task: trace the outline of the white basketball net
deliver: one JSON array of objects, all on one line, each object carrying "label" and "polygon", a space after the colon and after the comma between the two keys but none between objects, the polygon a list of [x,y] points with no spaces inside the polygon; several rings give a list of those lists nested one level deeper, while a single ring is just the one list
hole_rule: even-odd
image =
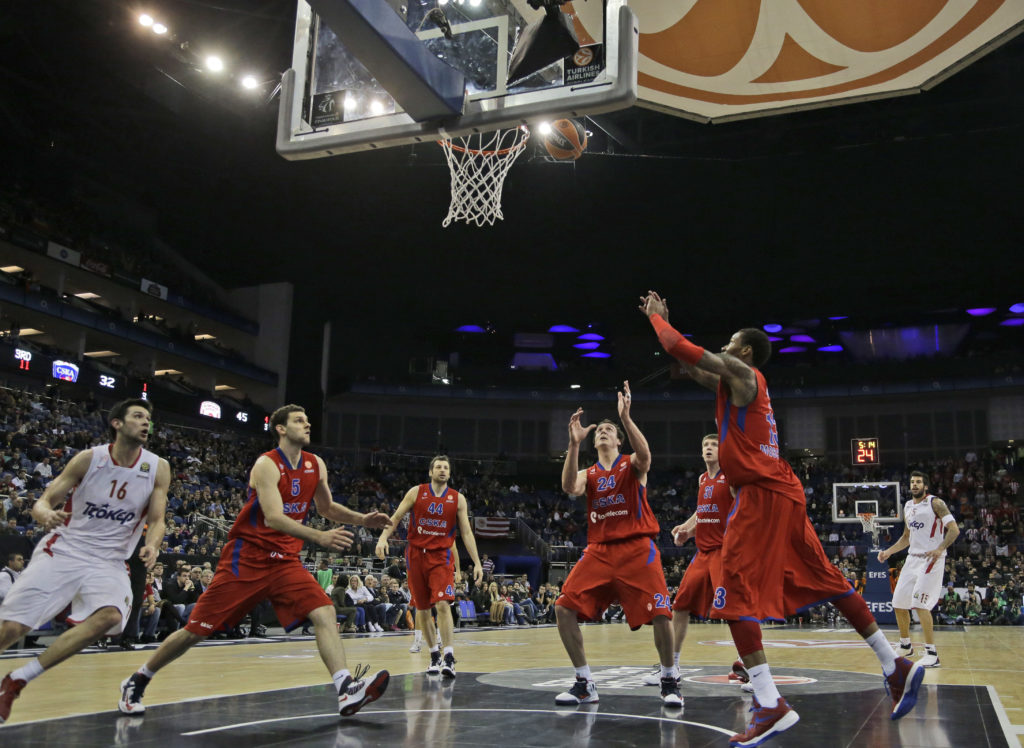
[{"label": "white basketball net", "polygon": [[477,134],[438,141],[445,153],[451,176],[451,202],[447,216],[441,223],[446,228],[452,221],[460,221],[478,226],[493,225],[495,220],[502,219],[501,200],[504,180],[510,168],[524,149],[529,137],[529,132],[524,126],[513,129]]}]

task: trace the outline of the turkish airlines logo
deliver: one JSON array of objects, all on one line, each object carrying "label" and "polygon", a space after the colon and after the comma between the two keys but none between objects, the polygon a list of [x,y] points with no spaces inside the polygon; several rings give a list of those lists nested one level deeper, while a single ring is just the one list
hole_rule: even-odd
[{"label": "turkish airlines logo", "polygon": [[981,53],[1013,37],[1012,29],[1024,20],[1024,4],[1007,0],[915,0],[859,0],[855,3],[832,0],[682,0],[671,4],[662,0],[630,0],[639,20],[639,82],[641,100],[712,118],[743,116],[774,109],[822,105],[829,100],[883,96],[887,92],[914,92],[929,87]]}]

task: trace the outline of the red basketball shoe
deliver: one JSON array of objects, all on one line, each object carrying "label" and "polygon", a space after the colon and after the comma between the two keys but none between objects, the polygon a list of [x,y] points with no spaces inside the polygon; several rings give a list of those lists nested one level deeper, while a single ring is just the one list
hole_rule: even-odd
[{"label": "red basketball shoe", "polygon": [[750,724],[744,733],[735,735],[730,739],[730,746],[737,746],[745,748],[751,746],[757,746],[795,725],[799,720],[799,715],[781,696],[774,708],[762,707],[754,696],[752,706],[750,710],[753,714]]},{"label": "red basketball shoe", "polygon": [[20,679],[15,680],[11,678],[10,674],[7,674],[0,683],[0,724],[5,723],[9,718],[12,706],[12,702],[19,696],[21,691],[28,682]]}]

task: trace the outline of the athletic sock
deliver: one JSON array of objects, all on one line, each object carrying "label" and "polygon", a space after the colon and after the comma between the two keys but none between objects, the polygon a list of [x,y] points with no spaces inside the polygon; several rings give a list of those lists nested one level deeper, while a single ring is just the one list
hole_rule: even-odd
[{"label": "athletic sock", "polygon": [[144,664],[138,669],[137,674],[143,676],[147,681],[152,679],[155,675],[155,672],[151,670]]},{"label": "athletic sock", "polygon": [[781,696],[775,685],[771,675],[769,665],[766,663],[749,668],[750,682],[754,686],[755,696],[759,704],[764,707],[772,708],[778,705],[778,701]]},{"label": "athletic sock", "polygon": [[680,652],[675,652],[673,656],[673,664],[677,669],[679,665],[680,656]]},{"label": "athletic sock", "polygon": [[454,657],[454,651],[452,646],[445,646],[443,651],[444,655],[452,654]]},{"label": "athletic sock", "polygon": [[663,665],[661,667],[661,679],[670,678],[676,679],[677,675],[677,667],[674,665],[667,667]]},{"label": "athletic sock", "polygon": [[901,637],[899,641],[901,647],[905,648],[909,648],[911,645],[911,640],[909,637],[905,638]]},{"label": "athletic sock", "polygon": [[593,680],[591,672],[589,665],[585,665],[580,667],[575,668],[576,677],[580,677],[584,678],[588,681]]},{"label": "athletic sock", "polygon": [[440,652],[440,645],[436,644],[429,649],[430,653]]},{"label": "athletic sock", "polygon": [[44,670],[37,657],[26,665],[11,672],[10,676],[12,680],[22,680],[27,683],[42,674]]},{"label": "athletic sock", "polygon": [[342,684],[346,678],[350,677],[351,673],[348,669],[344,668],[332,674],[332,679],[336,687],[336,690],[340,691]]},{"label": "athletic sock", "polygon": [[883,674],[887,676],[891,675],[895,670],[895,653],[882,631],[880,629],[865,639],[866,643],[871,647],[882,666]]},{"label": "athletic sock", "polygon": [[417,628],[414,632],[414,643],[418,644],[422,641],[423,637],[422,631]]}]

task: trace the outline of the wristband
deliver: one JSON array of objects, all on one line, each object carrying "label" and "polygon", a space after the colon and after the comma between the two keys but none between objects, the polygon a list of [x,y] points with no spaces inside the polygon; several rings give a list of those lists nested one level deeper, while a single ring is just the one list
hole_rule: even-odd
[{"label": "wristband", "polygon": [[649,318],[665,351],[674,357],[691,366],[696,366],[706,352],[703,348],[690,342],[658,314],[652,314]]}]

